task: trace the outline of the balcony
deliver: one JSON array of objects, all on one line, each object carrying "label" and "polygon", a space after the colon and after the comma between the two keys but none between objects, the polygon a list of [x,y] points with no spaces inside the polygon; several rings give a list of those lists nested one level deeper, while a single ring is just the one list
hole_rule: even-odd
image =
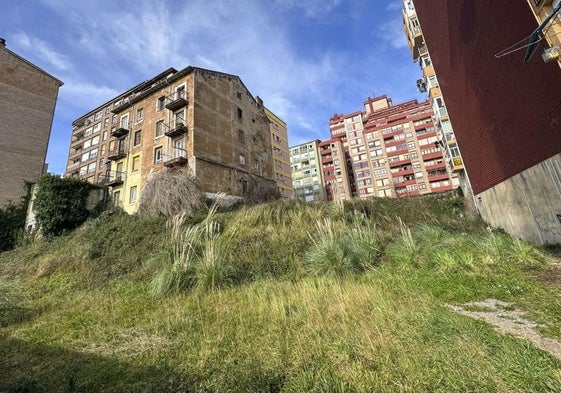
[{"label": "balcony", "polygon": [[436,151],[424,153],[422,155],[422,159],[425,161],[433,159],[442,158],[443,156],[443,155],[442,151],[438,150],[440,151]]},{"label": "balcony", "polygon": [[435,170],[442,169],[446,167],[446,164],[443,162],[439,163],[437,163],[429,165],[425,165],[425,169],[427,172],[430,171]]},{"label": "balcony", "polygon": [[412,178],[413,179],[404,179],[401,181],[395,181],[395,178],[394,181],[394,186],[396,189],[402,187],[404,187],[417,184],[416,179]]},{"label": "balcony", "polygon": [[463,171],[464,169],[463,163],[461,157],[455,157],[450,160],[450,167],[452,168],[452,172],[456,173],[459,172]]},{"label": "balcony", "polygon": [[431,182],[443,180],[449,180],[449,176],[448,173],[444,173],[442,174],[433,174],[435,175],[428,174],[428,178],[429,182]]},{"label": "balcony", "polygon": [[399,171],[391,173],[393,178],[401,176],[412,175],[414,174],[414,170],[411,168],[407,168],[409,169],[403,169]]},{"label": "balcony", "polygon": [[166,98],[171,100],[171,101],[165,105],[165,108],[171,111],[175,111],[184,107],[188,104],[188,99],[187,92],[183,90],[178,90],[180,91],[176,91],[172,99],[172,96],[169,96]]},{"label": "balcony", "polygon": [[129,130],[128,122],[121,122],[121,124],[119,127],[112,129],[111,134],[111,136],[119,138],[127,134],[128,134]]},{"label": "balcony", "polygon": [[98,184],[101,186],[112,187],[116,187],[121,185],[124,183],[124,179],[125,175],[123,172],[113,171],[109,171],[104,175],[100,175],[98,179]]},{"label": "balcony", "polygon": [[389,162],[390,169],[391,168],[395,168],[395,167],[407,164],[411,164],[411,159],[409,158],[407,158],[403,160],[393,161]]},{"label": "balcony", "polygon": [[166,133],[165,131],[165,135],[171,138],[172,138],[183,135],[187,133],[187,127],[183,124],[185,123],[177,123],[174,127],[170,128]]},{"label": "balcony", "polygon": [[127,153],[125,149],[123,148],[118,148],[116,149],[110,150],[108,153],[107,159],[113,161],[115,161],[126,157],[127,155]]},{"label": "balcony", "polygon": [[168,155],[167,153],[165,156],[165,160],[163,164],[164,166],[169,167],[177,167],[186,165],[188,162],[187,156],[187,152],[183,149],[179,148],[175,148],[173,149],[172,150],[172,154]]}]

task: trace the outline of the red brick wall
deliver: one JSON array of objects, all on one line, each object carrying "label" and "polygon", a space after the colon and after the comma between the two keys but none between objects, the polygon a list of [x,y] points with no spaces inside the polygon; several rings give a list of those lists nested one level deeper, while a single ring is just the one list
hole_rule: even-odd
[{"label": "red brick wall", "polygon": [[546,64],[541,60],[542,44],[529,63],[524,63],[524,49],[497,59],[495,54],[529,36],[538,25],[526,1],[426,0],[415,0],[415,7],[445,100],[474,193],[480,193],[561,151],[561,71],[555,62]]}]

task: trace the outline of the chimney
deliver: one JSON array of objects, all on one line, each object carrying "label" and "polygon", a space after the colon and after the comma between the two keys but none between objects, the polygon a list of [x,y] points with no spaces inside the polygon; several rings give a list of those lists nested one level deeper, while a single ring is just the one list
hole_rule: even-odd
[{"label": "chimney", "polygon": [[2,48],[6,47],[6,42],[4,38],[0,38],[0,47],[4,47]]}]

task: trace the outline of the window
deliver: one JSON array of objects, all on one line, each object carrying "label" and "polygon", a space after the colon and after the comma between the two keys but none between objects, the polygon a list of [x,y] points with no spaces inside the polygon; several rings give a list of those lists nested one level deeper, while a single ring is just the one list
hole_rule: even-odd
[{"label": "window", "polygon": [[181,98],[185,99],[186,97],[186,86],[187,85],[183,84],[175,88],[175,98],[176,100]]},{"label": "window", "polygon": [[140,156],[138,155],[136,156],[134,156],[132,162],[132,171],[138,171],[140,167]]},{"label": "window", "polygon": [[165,98],[166,97],[162,96],[158,98],[156,102],[156,111],[160,111],[164,109],[165,105]]},{"label": "window", "polygon": [[104,128],[107,128],[109,124],[109,118],[106,118],[104,121]]},{"label": "window", "polygon": [[113,192],[113,204],[116,206],[120,206],[120,190],[118,191]]},{"label": "window", "polygon": [[239,161],[240,165],[245,165],[245,157],[244,155],[240,153],[239,156]]},{"label": "window", "polygon": [[92,137],[91,144],[92,145],[97,145],[99,142],[99,134],[97,137],[96,135],[93,139]]},{"label": "window", "polygon": [[161,137],[164,133],[164,124],[162,120],[161,120],[157,122],[156,125],[155,137]]},{"label": "window", "polygon": [[239,141],[243,143],[244,141],[244,131],[242,130],[238,130],[238,137]]},{"label": "window", "polygon": [[143,120],[143,108],[141,108],[137,110],[136,114],[136,118],[137,122],[142,122]]},{"label": "window", "polygon": [[136,202],[137,194],[137,186],[132,186],[129,191],[129,203],[134,203]]},{"label": "window", "polygon": [[173,154],[173,158],[182,157],[186,157],[186,153],[184,147],[184,139],[182,138],[180,139],[174,140],[173,145],[174,149]]},{"label": "window", "polygon": [[126,115],[121,116],[120,123],[120,127],[123,128],[128,129],[128,114]]},{"label": "window", "polygon": [[242,99],[242,95],[241,92],[238,91],[236,94],[238,99],[241,100]]},{"label": "window", "polygon": [[141,141],[141,130],[134,132],[134,146],[136,146],[140,145]]},{"label": "window", "polygon": [[237,113],[238,119],[242,119],[243,115],[243,113],[242,109],[238,108],[237,109]]},{"label": "window", "polygon": [[185,122],[184,110],[181,110],[174,113],[175,127],[176,125],[176,127],[181,124],[182,126]]},{"label": "window", "polygon": [[163,157],[162,147],[156,147],[154,150],[154,162],[155,164],[161,162]]}]

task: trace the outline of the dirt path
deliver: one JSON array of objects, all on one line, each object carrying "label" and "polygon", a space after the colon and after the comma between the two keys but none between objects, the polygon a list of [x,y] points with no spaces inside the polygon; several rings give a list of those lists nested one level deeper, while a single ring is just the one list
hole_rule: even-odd
[{"label": "dirt path", "polygon": [[460,314],[474,318],[483,320],[495,327],[495,330],[503,334],[511,334],[517,337],[528,340],[541,349],[548,352],[555,357],[561,360],[561,343],[554,339],[544,337],[535,329],[539,326],[535,323],[524,318],[524,313],[516,310],[512,310],[512,303],[503,302],[495,299],[488,299],[481,302],[471,302],[458,306],[448,305],[448,307]]}]

